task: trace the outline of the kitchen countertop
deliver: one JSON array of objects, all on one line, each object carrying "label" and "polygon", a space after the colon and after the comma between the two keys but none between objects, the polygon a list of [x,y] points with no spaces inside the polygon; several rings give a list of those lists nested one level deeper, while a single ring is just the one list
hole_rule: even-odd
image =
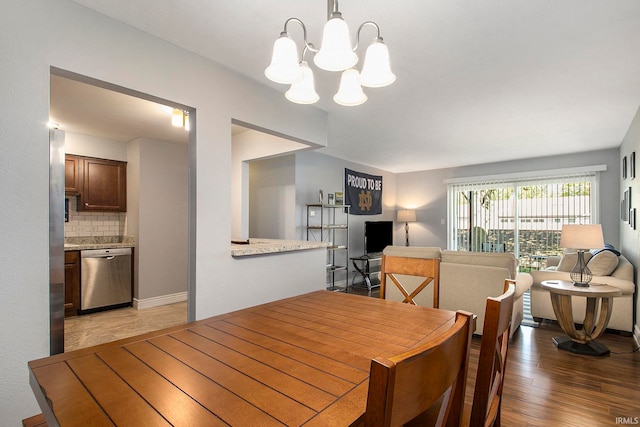
[{"label": "kitchen countertop", "polygon": [[286,252],[314,249],[325,248],[329,246],[329,242],[300,241],[296,240],[265,239],[255,238],[251,238],[248,243],[237,244],[232,241],[231,248],[231,253],[233,257],[237,257],[261,255]]},{"label": "kitchen countertop", "polygon": [[126,236],[106,236],[104,237],[79,237],[65,238],[64,247],[65,252],[66,251],[97,249],[120,248],[135,247],[135,238]]}]

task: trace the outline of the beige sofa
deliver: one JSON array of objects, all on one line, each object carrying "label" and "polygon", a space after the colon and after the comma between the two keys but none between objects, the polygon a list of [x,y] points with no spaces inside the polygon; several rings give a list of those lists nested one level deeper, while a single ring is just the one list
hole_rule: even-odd
[{"label": "beige sofa", "polygon": [[[511,333],[515,332],[522,322],[524,310],[522,295],[532,285],[532,277],[527,273],[517,273],[517,261],[512,253],[461,252],[441,249],[437,247],[421,247],[389,246],[383,251],[385,255],[421,258],[440,258],[440,282],[439,307],[448,310],[463,310],[471,312],[477,315],[476,328],[475,334],[482,334],[486,302],[486,298],[490,296],[500,296],[503,292],[505,279],[516,279],[516,288]],[[418,305],[433,306],[433,293],[430,287],[428,292],[422,292],[417,300]],[[402,294],[391,287],[387,288],[387,298],[393,300],[403,300]]]},{"label": "beige sofa", "polygon": [[[626,332],[633,332],[633,302],[635,290],[634,277],[634,267],[623,255],[617,256],[608,251],[602,251],[598,258],[591,258],[590,253],[585,254],[591,259],[585,260],[594,273],[591,283],[596,284],[605,284],[622,289],[622,296],[614,298],[612,314],[608,324],[608,328]],[[571,281],[570,271],[578,257],[569,251],[561,257],[548,257],[545,269],[538,271],[532,271],[533,283],[531,290],[531,311],[534,319],[547,319],[556,320],[548,291],[542,289],[541,282],[545,280],[564,280]],[[584,320],[586,304],[586,298],[572,298],[572,307],[575,323],[582,324]],[[609,263],[612,259],[617,260],[615,267]],[[603,265],[602,261],[606,261],[607,265]]]}]

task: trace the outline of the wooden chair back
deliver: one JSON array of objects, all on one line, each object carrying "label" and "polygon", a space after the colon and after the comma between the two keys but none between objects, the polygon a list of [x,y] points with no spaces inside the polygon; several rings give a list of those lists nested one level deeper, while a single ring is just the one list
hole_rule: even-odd
[{"label": "wooden chair back", "polygon": [[[404,298],[401,302],[418,305],[414,299],[419,293],[426,289],[429,284],[433,283],[433,308],[439,308],[439,275],[440,259],[435,259],[417,258],[382,255],[381,269],[380,298],[387,299],[388,287],[393,286],[397,288]],[[422,281],[415,284],[409,284],[407,280],[406,276],[417,277],[422,278]]]},{"label": "wooden chair back", "polygon": [[508,345],[513,307],[514,303],[515,281],[508,278],[505,282],[505,292],[500,296],[495,298],[487,297],[483,331],[479,356],[473,401],[469,425],[474,427],[491,426],[500,426],[500,417],[501,401],[508,350]]},{"label": "wooden chair back", "polygon": [[458,426],[463,407],[470,347],[474,327],[473,314],[460,311],[456,313],[455,324],[447,332],[412,350],[388,359],[380,357],[372,360],[364,425],[370,427],[400,426],[405,424],[416,425]]}]

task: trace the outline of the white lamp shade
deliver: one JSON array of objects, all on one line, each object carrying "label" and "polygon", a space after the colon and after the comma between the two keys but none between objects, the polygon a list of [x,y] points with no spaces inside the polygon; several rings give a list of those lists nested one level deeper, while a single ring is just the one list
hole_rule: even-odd
[{"label": "white lamp shade", "polygon": [[319,100],[319,96],[316,92],[315,89],[313,72],[309,67],[306,61],[303,61],[300,65],[304,75],[303,79],[299,82],[292,84],[289,90],[285,93],[285,97],[292,102],[302,104],[313,104]]},{"label": "white lamp shade", "polygon": [[354,106],[362,104],[367,101],[367,97],[362,90],[359,73],[356,69],[352,68],[344,71],[342,74],[340,86],[338,91],[333,98],[336,103],[345,106]]},{"label": "white lamp shade", "polygon": [[383,87],[391,84],[396,80],[396,76],[392,72],[390,67],[389,52],[387,46],[383,43],[381,39],[377,39],[367,48],[361,75],[361,82],[362,86],[371,87]]},{"label": "white lamp shade", "polygon": [[303,72],[300,67],[299,62],[296,44],[285,32],[274,42],[271,64],[265,70],[265,75],[268,79],[277,83],[286,84],[293,84],[303,79]]},{"label": "white lamp shade", "polygon": [[314,61],[315,65],[324,70],[331,71],[342,71],[353,67],[358,61],[358,57],[352,50],[348,27],[345,21],[339,17],[333,17],[325,24],[323,34],[322,43],[319,51],[314,57]]},{"label": "white lamp shade", "polygon": [[565,248],[579,249],[584,250],[601,248],[604,247],[604,242],[601,224],[584,224],[582,225],[563,225],[561,233],[560,247]]},{"label": "white lamp shade", "polygon": [[403,210],[399,210],[397,213],[397,221],[400,222],[415,222],[416,220],[416,210],[404,209]]}]

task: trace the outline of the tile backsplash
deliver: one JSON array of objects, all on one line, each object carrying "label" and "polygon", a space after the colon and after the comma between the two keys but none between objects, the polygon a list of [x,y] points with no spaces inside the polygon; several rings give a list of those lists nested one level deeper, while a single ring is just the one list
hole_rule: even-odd
[{"label": "tile backsplash", "polygon": [[126,221],[126,212],[78,212],[77,207],[78,197],[69,197],[69,221],[65,223],[65,238],[72,237],[114,236],[122,236],[126,235],[125,231]]}]

